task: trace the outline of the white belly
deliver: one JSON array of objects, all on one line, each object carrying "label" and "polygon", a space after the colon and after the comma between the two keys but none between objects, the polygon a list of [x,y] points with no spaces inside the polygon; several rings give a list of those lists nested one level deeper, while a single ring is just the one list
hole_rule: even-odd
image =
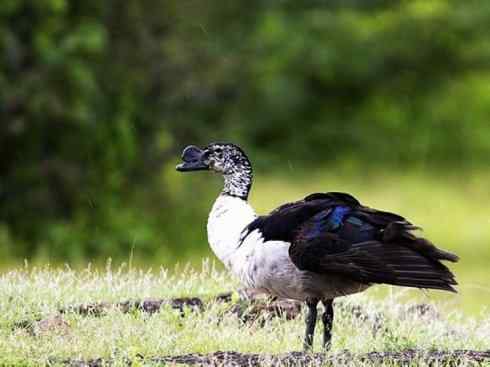
[{"label": "white belly", "polygon": [[335,274],[320,274],[298,269],[291,261],[289,255],[289,243],[278,241],[268,241],[264,243],[258,232],[253,232],[246,239],[233,258],[231,269],[240,279],[245,286],[257,289],[276,296],[300,300],[311,298],[328,299],[359,292],[365,290],[368,286]]},{"label": "white belly", "polygon": [[300,299],[304,299],[304,278],[305,272],[299,270],[291,261],[288,254],[289,244],[281,241],[269,241],[266,243],[257,243],[257,234],[251,233],[244,242],[233,258],[232,270],[246,287],[255,288],[274,295],[287,298]]}]

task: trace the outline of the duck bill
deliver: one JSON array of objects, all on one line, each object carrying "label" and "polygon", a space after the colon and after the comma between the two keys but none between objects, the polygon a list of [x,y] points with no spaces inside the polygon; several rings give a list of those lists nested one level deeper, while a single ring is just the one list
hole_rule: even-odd
[{"label": "duck bill", "polygon": [[176,166],[176,170],[180,172],[188,172],[195,171],[208,170],[209,168],[208,164],[204,161],[205,151],[195,146],[188,146],[183,150],[182,157],[183,163]]},{"label": "duck bill", "polygon": [[209,167],[200,162],[186,162],[184,163],[179,164],[176,166],[176,170],[180,172],[187,172],[196,171],[207,170],[210,168]]}]

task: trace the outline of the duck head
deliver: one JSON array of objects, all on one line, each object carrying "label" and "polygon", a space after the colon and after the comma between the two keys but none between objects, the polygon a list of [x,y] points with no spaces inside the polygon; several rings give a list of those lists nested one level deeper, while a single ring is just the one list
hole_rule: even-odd
[{"label": "duck head", "polygon": [[225,185],[223,193],[244,198],[246,198],[250,189],[252,178],[252,170],[250,162],[248,158],[241,148],[235,144],[218,142],[209,144],[206,148],[201,148],[191,145],[186,147],[183,151],[182,158],[183,163],[177,165],[176,170],[182,172],[186,172],[208,170],[222,174],[225,180]]},{"label": "duck head", "polygon": [[182,153],[182,158],[183,162],[176,167],[177,171],[185,172],[205,170],[209,170],[224,174],[224,175],[231,174],[237,171],[250,169],[251,167],[249,160],[241,148],[234,144],[228,143],[212,143],[202,149],[193,145],[187,146]]}]

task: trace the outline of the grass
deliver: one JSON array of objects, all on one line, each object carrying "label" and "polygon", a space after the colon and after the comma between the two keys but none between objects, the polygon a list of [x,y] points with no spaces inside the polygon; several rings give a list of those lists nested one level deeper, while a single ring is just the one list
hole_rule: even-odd
[{"label": "grass", "polygon": [[[418,297],[420,301],[441,300],[450,308],[458,310],[470,316],[478,317],[486,305],[490,305],[490,272],[488,268],[490,261],[490,173],[479,170],[429,172],[422,170],[403,171],[390,169],[364,169],[354,166],[349,169],[347,163],[334,168],[321,167],[317,170],[300,171],[284,162],[282,174],[257,172],[251,195],[251,203],[258,213],[266,213],[285,202],[299,199],[312,192],[333,191],[350,192],[367,205],[399,213],[424,229],[423,233],[436,244],[459,255],[461,259],[460,263],[450,265],[459,283],[457,295],[442,293],[425,294],[420,292],[409,292],[409,298]],[[199,269],[202,257],[213,257],[206,240],[205,226],[208,213],[222,183],[220,177],[206,173],[185,175],[175,172],[173,164],[168,171],[172,184],[169,189],[177,197],[183,197],[187,203],[190,194],[199,197],[198,208],[186,217],[180,218],[174,223],[162,223],[162,226],[176,227],[181,236],[169,243],[163,238],[150,253],[152,257],[148,260],[148,249],[143,255],[136,242],[127,259],[141,268],[165,266],[172,270],[175,262],[191,263]],[[34,264],[42,265],[47,259],[33,259]],[[85,268],[86,262],[71,265],[75,268]],[[2,270],[18,267],[12,264],[5,264]],[[388,291],[383,288],[375,294],[387,295]],[[103,268],[106,259],[96,259]],[[188,223],[194,223],[190,232]],[[151,217],[150,212],[144,217]]]},{"label": "grass", "polygon": [[[187,311],[185,317],[168,308],[151,316],[140,312],[123,313],[115,308],[102,317],[84,316],[73,313],[63,315],[67,327],[50,329],[32,334],[22,328],[11,328],[16,322],[48,317],[64,306],[100,301],[114,302],[131,299],[152,298],[167,298],[197,295],[209,300],[218,293],[236,288],[237,284],[227,275],[205,261],[199,272],[189,267],[178,272],[169,272],[165,269],[143,271],[122,267],[113,271],[109,265],[105,270],[88,269],[75,271],[68,268],[56,269],[48,267],[11,270],[0,277],[0,365],[45,365],[49,360],[102,358],[113,358],[117,366],[128,358],[134,360],[141,356],[150,357],[198,352],[205,353],[221,350],[262,353],[282,353],[301,349],[304,326],[303,316],[291,321],[278,318],[271,320],[262,327],[258,324],[242,324],[235,315],[226,312],[231,305],[212,303],[201,313]],[[457,349],[489,349],[490,325],[490,314],[482,314],[478,319],[464,316],[459,310],[443,311],[436,301],[431,302],[442,316],[418,316],[406,312],[415,301],[408,299],[405,291],[391,288],[387,297],[378,297],[374,294],[362,294],[339,299],[343,304],[361,305],[368,315],[383,313],[383,332],[373,333],[371,324],[355,318],[352,314],[338,307],[334,326],[333,353],[346,349],[353,353],[374,351],[395,351],[411,348],[452,350]],[[320,349],[320,333],[316,339],[316,350]]]},{"label": "grass", "polygon": [[[263,326],[241,324],[235,316],[226,312],[229,305],[212,304],[202,313],[188,313],[182,319],[178,312],[169,309],[151,316],[137,312],[124,314],[115,308],[102,317],[88,317],[70,313],[63,316],[69,327],[33,334],[21,328],[11,328],[16,322],[48,317],[64,306],[99,301],[115,302],[131,299],[199,296],[208,299],[221,292],[236,289],[239,285],[218,267],[210,266],[207,262],[201,267],[201,254],[212,255],[204,249],[197,257],[184,259],[194,265],[183,269],[137,270],[133,267],[82,268],[18,267],[5,271],[0,279],[0,364],[37,365],[46,363],[49,358],[113,358],[118,364],[141,355],[147,357],[198,352],[205,353],[223,350],[264,353],[279,353],[300,349],[304,330],[302,317],[292,321],[275,319]],[[362,305],[368,314],[383,313],[386,332],[373,335],[370,325],[341,310],[337,312],[334,327],[333,353],[346,349],[354,353],[381,351],[399,351],[407,348],[438,349],[490,349],[490,272],[487,267],[490,262],[490,173],[481,172],[451,173],[398,172],[370,171],[360,176],[359,170],[320,170],[316,172],[299,172],[294,169],[281,175],[257,175],[250,201],[259,213],[264,213],[289,200],[295,200],[315,191],[349,191],[367,205],[401,213],[414,223],[423,227],[425,235],[438,245],[459,255],[461,263],[450,265],[460,282],[458,295],[441,292],[422,292],[391,287],[377,286],[362,294],[348,297],[339,301]],[[406,311],[412,304],[421,302],[435,305],[442,317],[421,317],[407,316]],[[218,190],[219,181],[209,183],[206,177],[191,179],[209,184],[214,195]],[[136,247],[132,263],[147,269],[149,264],[138,260],[138,251]],[[204,230],[206,218],[198,218]],[[207,248],[203,234],[201,248]],[[315,350],[319,350],[319,334]],[[209,208],[213,200],[209,196]],[[165,260],[158,258],[154,263]]]}]

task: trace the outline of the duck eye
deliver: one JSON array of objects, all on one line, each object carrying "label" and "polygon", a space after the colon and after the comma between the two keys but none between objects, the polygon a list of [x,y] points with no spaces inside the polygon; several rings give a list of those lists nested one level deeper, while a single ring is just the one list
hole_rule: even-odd
[{"label": "duck eye", "polygon": [[206,159],[208,159],[210,155],[210,151],[206,149],[203,154],[203,158]]}]

